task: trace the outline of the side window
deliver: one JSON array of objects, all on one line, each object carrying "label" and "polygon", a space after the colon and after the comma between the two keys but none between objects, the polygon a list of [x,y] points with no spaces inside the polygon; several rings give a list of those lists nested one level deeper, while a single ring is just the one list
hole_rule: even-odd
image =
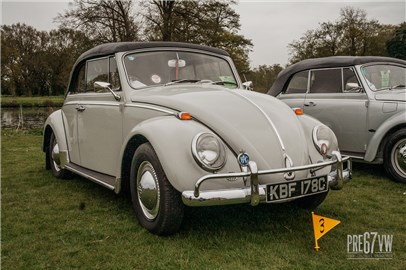
[{"label": "side window", "polygon": [[360,92],[362,88],[361,87],[354,70],[352,69],[354,68],[343,68],[343,80],[344,92]]},{"label": "side window", "polygon": [[114,90],[119,90],[120,88],[120,80],[117,65],[116,61],[114,57],[110,57],[109,60],[109,82],[111,83],[113,91]]},{"label": "side window", "polygon": [[85,77],[86,65],[82,65],[84,66],[80,67],[79,71],[77,74],[76,80],[74,82],[74,86],[71,92],[72,93],[78,93],[85,92],[86,84]]},{"label": "side window", "polygon": [[310,93],[342,93],[342,73],[341,75],[342,69],[340,68],[338,69],[317,70],[311,71],[310,88]]},{"label": "side window", "polygon": [[94,82],[99,81],[108,82],[109,76],[109,66],[108,57],[103,59],[89,61],[87,62],[87,66],[86,87],[86,91],[107,91],[102,89],[99,88],[95,89],[94,86]]},{"label": "side window", "polygon": [[293,75],[293,76],[289,82],[289,83],[286,89],[285,94],[290,94],[305,93],[307,92],[308,80],[308,71],[303,71]]}]

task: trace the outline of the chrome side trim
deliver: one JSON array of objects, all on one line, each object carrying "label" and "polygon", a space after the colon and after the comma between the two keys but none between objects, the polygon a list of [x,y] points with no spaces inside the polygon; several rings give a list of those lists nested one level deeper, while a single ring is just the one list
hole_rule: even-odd
[{"label": "chrome side trim", "polygon": [[68,164],[64,166],[66,167],[65,168],[70,171],[74,172],[74,173],[79,175],[105,187],[111,190],[114,190],[114,186],[113,186],[102,181],[101,180],[94,177],[83,172],[72,167]]},{"label": "chrome side trim", "polygon": [[120,104],[115,102],[111,102],[105,101],[106,102],[96,101],[68,101],[70,102],[66,102],[65,105],[95,105],[108,106],[119,107],[120,105]]},{"label": "chrome side trim", "polygon": [[126,104],[123,106],[127,107],[131,107],[140,108],[146,109],[153,110],[161,112],[175,116],[178,114],[173,111],[168,110],[156,107],[150,105],[142,104]]},{"label": "chrome side trim", "polygon": [[285,152],[286,150],[284,144],[280,135],[276,127],[273,122],[265,112],[262,108],[253,101],[247,97],[237,92],[230,91],[232,92],[230,93],[234,93],[240,96],[249,102],[257,108],[263,115],[267,120],[270,125],[276,134],[280,145],[282,150]]}]

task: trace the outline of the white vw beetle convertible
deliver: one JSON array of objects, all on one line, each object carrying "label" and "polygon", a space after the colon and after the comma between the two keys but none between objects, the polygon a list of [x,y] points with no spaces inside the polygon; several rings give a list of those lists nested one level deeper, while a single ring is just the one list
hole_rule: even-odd
[{"label": "white vw beetle convertible", "polygon": [[351,164],[349,158],[340,155],[335,135],[330,129],[313,118],[302,114],[300,109],[292,109],[275,98],[245,90],[230,57],[225,51],[204,46],[181,43],[152,42],[146,43],[111,43],[98,46],[82,54],[73,67],[65,100],[62,109],[51,114],[45,124],[44,131],[43,150],[46,154],[46,166],[58,178],[69,178],[73,173],[82,176],[118,193],[123,189],[130,192],[135,212],[140,224],[154,234],[167,235],[177,232],[181,224],[185,206],[204,206],[249,203],[254,206],[260,203],[281,203],[295,200],[301,207],[314,208],[322,202],[330,189],[341,189],[344,180],[351,178]]}]

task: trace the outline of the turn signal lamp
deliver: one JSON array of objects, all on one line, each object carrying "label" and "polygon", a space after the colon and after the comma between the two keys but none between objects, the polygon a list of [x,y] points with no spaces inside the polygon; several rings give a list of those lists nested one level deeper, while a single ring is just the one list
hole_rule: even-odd
[{"label": "turn signal lamp", "polygon": [[300,108],[295,108],[293,109],[296,115],[303,115],[304,113],[302,109]]},{"label": "turn signal lamp", "polygon": [[189,112],[179,112],[181,113],[177,113],[179,114],[177,115],[180,120],[191,120],[192,118],[192,117]]}]

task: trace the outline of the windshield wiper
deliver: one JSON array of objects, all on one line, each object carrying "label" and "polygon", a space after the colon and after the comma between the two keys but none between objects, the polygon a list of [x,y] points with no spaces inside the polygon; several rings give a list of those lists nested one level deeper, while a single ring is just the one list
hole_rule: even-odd
[{"label": "windshield wiper", "polygon": [[166,83],[165,86],[167,86],[179,83],[193,83],[200,82],[200,80],[190,79],[182,79],[180,80],[175,80],[171,82]]},{"label": "windshield wiper", "polygon": [[405,88],[405,85],[399,84],[400,85],[396,85],[382,88],[376,90],[379,91],[386,90],[390,90],[400,88]]},{"label": "windshield wiper", "polygon": [[401,84],[393,86],[392,85],[389,89],[389,90],[394,89],[401,88],[405,88],[405,85]]}]

